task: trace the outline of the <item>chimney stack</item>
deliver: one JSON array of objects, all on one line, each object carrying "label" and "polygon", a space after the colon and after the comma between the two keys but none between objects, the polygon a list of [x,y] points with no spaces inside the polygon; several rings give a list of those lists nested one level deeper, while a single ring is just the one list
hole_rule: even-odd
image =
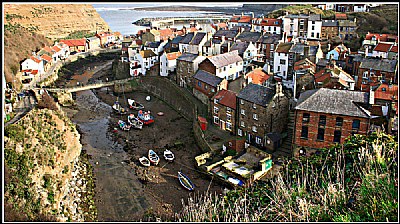
[{"label": "chimney stack", "polygon": [[370,105],[374,105],[374,92],[370,86],[369,97],[369,103]]}]

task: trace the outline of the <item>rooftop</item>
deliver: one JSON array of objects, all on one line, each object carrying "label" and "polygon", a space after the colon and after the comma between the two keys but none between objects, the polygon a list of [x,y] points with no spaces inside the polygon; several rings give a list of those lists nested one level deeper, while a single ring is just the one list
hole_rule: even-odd
[{"label": "rooftop", "polygon": [[275,94],[275,92],[273,89],[263,86],[255,84],[250,83],[244,88],[240,91],[237,97],[239,98],[265,107],[272,99]]},{"label": "rooftop", "polygon": [[238,95],[234,92],[229,90],[224,90],[224,89],[217,92],[217,94],[211,99],[217,99],[219,104],[229,107],[235,110],[236,110],[236,95]]},{"label": "rooftop", "polygon": [[240,52],[236,51],[231,51],[233,52],[228,52],[226,53],[213,56],[209,57],[208,58],[212,64],[218,68],[226,66],[234,63],[243,61],[243,59],[237,54]]},{"label": "rooftop", "polygon": [[203,70],[198,70],[194,76],[192,77],[195,79],[201,81],[210,85],[214,87],[216,87],[220,84],[223,79],[216,76]]}]

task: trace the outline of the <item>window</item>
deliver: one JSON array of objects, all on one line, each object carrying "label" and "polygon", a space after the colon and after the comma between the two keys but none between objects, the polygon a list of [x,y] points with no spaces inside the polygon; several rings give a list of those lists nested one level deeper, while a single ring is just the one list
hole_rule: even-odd
[{"label": "window", "polygon": [[386,92],[386,88],[382,88],[382,92]]},{"label": "window", "polygon": [[226,122],[226,129],[230,131],[232,130],[232,124],[230,122]]},{"label": "window", "polygon": [[280,70],[280,66],[278,66],[277,69],[278,73]]},{"label": "window", "polygon": [[254,120],[258,120],[257,114],[253,114],[253,118]]},{"label": "window", "polygon": [[302,126],[301,137],[301,138],[308,139],[308,127],[306,126]]},{"label": "window", "polygon": [[257,127],[256,126],[252,126],[252,130],[253,132],[257,132]]},{"label": "window", "polygon": [[319,125],[324,126],[326,125],[326,116],[324,115],[320,115],[319,124]]},{"label": "window", "polygon": [[238,135],[240,136],[244,135],[242,133],[242,130],[240,129],[238,129]]},{"label": "window", "polygon": [[244,102],[241,98],[240,103],[241,104],[242,104],[243,106]]},{"label": "window", "polygon": [[303,120],[302,118],[303,122],[304,123],[308,123],[310,119],[310,114],[308,113],[303,113]]},{"label": "window", "polygon": [[245,125],[244,121],[241,121],[240,123],[241,127],[245,127]]},{"label": "window", "polygon": [[341,117],[337,117],[336,120],[336,126],[341,127],[343,124],[343,118]]},{"label": "window", "polygon": [[311,37],[314,37],[314,32],[311,32]]},{"label": "window", "polygon": [[256,109],[257,108],[255,103],[253,103],[253,108]]},{"label": "window", "polygon": [[214,93],[215,91],[214,87],[213,89],[212,87],[211,92]]},{"label": "window", "polygon": [[262,139],[260,137],[256,137],[255,140],[256,140],[256,144],[261,144],[262,143]]},{"label": "window", "polygon": [[354,121],[353,119],[352,128],[353,129],[354,129],[358,130],[360,127],[360,120],[356,119]]},{"label": "window", "polygon": [[280,63],[281,65],[285,65],[286,61],[284,59],[280,59]]},{"label": "window", "polygon": [[229,121],[230,122],[232,117],[231,114],[227,114],[227,121]]},{"label": "window", "polygon": [[214,124],[219,124],[219,117],[215,116],[214,117]]},{"label": "window", "polygon": [[227,109],[227,113],[231,113],[232,111],[233,110],[229,107],[225,108]]},{"label": "window", "polygon": [[312,24],[315,24],[315,21],[312,21]]},{"label": "window", "polygon": [[317,140],[319,141],[323,141],[324,139],[324,135],[325,129],[323,128],[318,128]]},{"label": "window", "polygon": [[243,109],[241,109],[241,114],[244,115],[245,115],[245,110]]},{"label": "window", "polygon": [[341,135],[341,131],[340,130],[336,130],[334,131],[334,135],[333,142],[336,143],[340,143]]},{"label": "window", "polygon": [[224,66],[223,71],[226,71],[226,67],[225,68]]},{"label": "window", "polygon": [[208,89],[208,85],[206,85],[204,87],[206,91]]},{"label": "window", "polygon": [[219,109],[219,108],[214,106],[214,113],[218,113]]},{"label": "window", "polygon": [[202,86],[200,81],[198,81],[198,86],[201,87]]},{"label": "window", "polygon": [[218,102],[218,100],[216,99],[214,99],[214,104],[217,104]]}]

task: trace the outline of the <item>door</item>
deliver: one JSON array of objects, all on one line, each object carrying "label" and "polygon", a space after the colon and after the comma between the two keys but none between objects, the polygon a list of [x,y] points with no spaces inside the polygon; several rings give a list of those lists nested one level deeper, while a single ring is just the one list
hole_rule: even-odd
[{"label": "door", "polygon": [[223,130],[225,130],[226,124],[225,126],[225,121],[221,120],[220,121],[220,128]]}]

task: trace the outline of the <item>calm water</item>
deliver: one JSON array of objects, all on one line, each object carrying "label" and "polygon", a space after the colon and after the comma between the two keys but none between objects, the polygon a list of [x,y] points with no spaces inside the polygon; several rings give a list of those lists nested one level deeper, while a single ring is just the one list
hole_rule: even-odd
[{"label": "calm water", "polygon": [[[146,27],[138,26],[131,23],[142,18],[169,17],[194,16],[198,16],[210,14],[212,12],[206,12],[202,11],[196,12],[190,12],[168,11],[145,11],[133,10],[134,8],[141,7],[151,7],[163,5],[159,3],[157,4],[92,4],[95,9],[110,27],[112,31],[117,31],[124,35],[135,34],[140,30],[146,29]],[[200,3],[172,3],[175,5],[184,5],[205,6]],[[222,3],[216,4],[211,4],[207,3],[208,7],[225,5]],[[234,4],[229,4],[229,6],[241,5],[242,4],[232,3]]]}]

